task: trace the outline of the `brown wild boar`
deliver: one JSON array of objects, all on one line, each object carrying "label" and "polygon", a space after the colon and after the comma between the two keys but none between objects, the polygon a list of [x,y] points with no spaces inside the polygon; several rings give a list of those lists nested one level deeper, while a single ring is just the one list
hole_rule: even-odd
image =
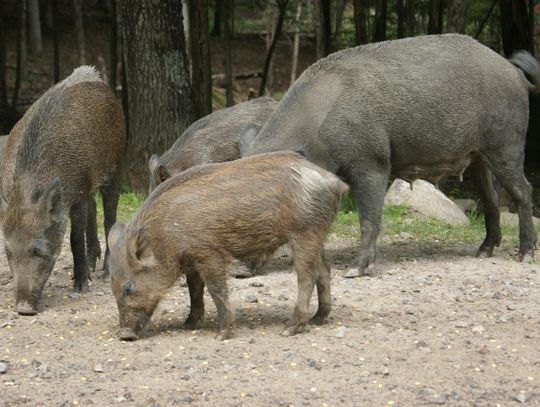
[{"label": "brown wild boar", "polygon": [[234,259],[242,260],[271,254],[280,246],[287,243],[292,247],[298,282],[298,297],[291,322],[284,331],[283,335],[293,335],[302,330],[308,321],[308,305],[315,284],[317,288],[319,307],[312,321],[321,323],[331,311],[330,270],[324,259],[324,240],[340,205],[341,196],[349,188],[333,174],[309,162],[296,153],[282,152],[259,155],[226,163],[196,166],[168,180],[155,189],[127,225],[115,224],[109,235],[111,254],[109,260],[112,288],[119,309],[120,337],[125,340],[136,339],[151,317],[157,305],[181,274],[186,274],[191,300],[191,311],[184,325],[192,330],[204,315],[203,292],[205,284],[217,307],[219,322],[218,339],[226,339],[232,335],[233,314],[229,304],[226,277],[228,268]]},{"label": "brown wild boar", "polygon": [[120,183],[120,164],[126,141],[122,110],[112,92],[93,67],[83,66],[76,69],[70,76],[52,87],[34,103],[10,133],[3,159],[0,201],[0,218],[5,240],[5,252],[15,279],[16,310],[22,315],[35,315],[40,296],[61,249],[68,217],[71,221],[70,240],[74,263],[74,289],[80,291],[87,287],[89,274],[88,263],[93,266],[100,251],[96,230],[94,192],[101,186],[105,216],[105,229],[107,233],[115,222]]}]

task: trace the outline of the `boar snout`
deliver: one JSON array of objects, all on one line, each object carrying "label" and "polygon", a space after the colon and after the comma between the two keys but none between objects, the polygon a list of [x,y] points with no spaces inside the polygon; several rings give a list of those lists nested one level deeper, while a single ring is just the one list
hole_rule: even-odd
[{"label": "boar snout", "polygon": [[118,335],[121,340],[125,340],[130,341],[138,339],[138,333],[143,330],[149,321],[151,317],[142,311],[137,312],[131,312],[121,313],[120,320],[120,330]]}]

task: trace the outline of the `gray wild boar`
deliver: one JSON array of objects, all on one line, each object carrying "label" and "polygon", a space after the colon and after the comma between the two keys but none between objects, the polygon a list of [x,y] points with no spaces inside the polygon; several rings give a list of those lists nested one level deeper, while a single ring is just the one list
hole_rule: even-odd
[{"label": "gray wild boar", "polygon": [[110,233],[109,240],[111,247],[110,264],[112,289],[119,309],[120,337],[125,340],[137,340],[139,331],[145,327],[160,300],[174,284],[181,274],[186,274],[191,300],[191,310],[184,326],[192,330],[204,315],[203,292],[205,284],[218,310],[219,324],[218,340],[231,337],[233,315],[229,304],[226,277],[228,268],[233,260],[271,254],[281,245],[289,243],[293,249],[294,263],[298,279],[298,297],[291,324],[284,330],[283,335],[293,335],[301,331],[308,321],[308,307],[314,286],[317,286],[319,308],[312,321],[322,323],[330,311],[330,270],[324,259],[324,240],[339,207],[341,196],[349,188],[334,175],[291,152],[259,155],[226,163],[196,166],[164,182],[151,194],[127,225],[115,224]]},{"label": "gray wild boar", "polygon": [[149,193],[166,179],[196,165],[230,161],[240,158],[239,143],[242,132],[247,126],[253,125],[260,129],[277,106],[278,102],[270,97],[261,97],[217,111],[198,120],[185,130],[175,143],[159,158],[155,153],[149,160],[150,179],[149,188]]},{"label": "gray wild boar", "polygon": [[354,277],[368,273],[375,258],[377,236],[380,230],[384,196],[390,177],[436,180],[443,176],[461,174],[469,165],[476,179],[485,211],[486,237],[478,251],[477,256],[491,256],[494,248],[501,240],[497,199],[491,173],[495,176],[512,198],[518,210],[520,225],[519,257],[525,262],[533,258],[536,236],[532,221],[531,188],[524,175],[523,169],[525,137],[528,123],[528,94],[540,84],[540,66],[528,53],[520,52],[507,60],[470,37],[454,34],[431,36],[425,36],[365,45],[337,52],[317,62],[305,71],[287,92],[274,113],[259,132],[248,130],[242,135],[241,148],[244,156],[266,152],[285,150],[301,151],[307,159],[344,178],[351,187],[357,203],[361,228],[361,238],[356,266],[351,268],[345,276]]},{"label": "gray wild boar", "polygon": [[4,235],[6,256],[15,279],[16,310],[22,315],[35,315],[42,291],[60,252],[69,215],[71,222],[70,241],[74,264],[74,288],[82,292],[88,285],[88,263],[94,264],[100,252],[96,229],[94,192],[101,186],[105,216],[105,231],[108,232],[116,220],[116,211],[119,194],[121,161],[126,141],[122,109],[107,85],[93,67],[83,66],[78,68],[68,77],[52,87],[34,103],[10,133],[3,160],[0,202],[0,220]]}]

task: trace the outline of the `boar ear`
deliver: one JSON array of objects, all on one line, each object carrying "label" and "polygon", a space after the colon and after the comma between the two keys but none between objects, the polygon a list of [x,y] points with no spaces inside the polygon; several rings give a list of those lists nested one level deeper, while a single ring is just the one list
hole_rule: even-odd
[{"label": "boar ear", "polygon": [[127,250],[128,260],[132,265],[136,269],[149,268],[153,266],[157,263],[155,258],[146,232],[143,227],[139,227],[129,239],[127,245]]},{"label": "boar ear", "polygon": [[150,157],[149,162],[149,168],[152,175],[155,181],[158,185],[163,182],[167,179],[171,177],[169,172],[165,165],[164,165],[156,154],[155,154]]},{"label": "boar ear", "polygon": [[261,126],[255,124],[251,124],[244,128],[241,133],[240,138],[240,143],[239,148],[241,156],[244,156],[248,149],[254,141],[261,127]]},{"label": "boar ear", "polygon": [[39,204],[44,211],[48,214],[50,214],[53,218],[59,216],[62,210],[62,199],[61,182],[59,177],[55,177],[49,184],[46,188],[41,195],[39,199]]},{"label": "boar ear", "polygon": [[116,222],[111,229],[107,238],[107,242],[109,247],[114,246],[116,246],[118,242],[123,234],[124,233],[125,225],[119,222]]},{"label": "boar ear", "polygon": [[122,288],[122,296],[125,296],[133,294],[136,292],[136,286],[134,282],[135,281],[129,280]]}]

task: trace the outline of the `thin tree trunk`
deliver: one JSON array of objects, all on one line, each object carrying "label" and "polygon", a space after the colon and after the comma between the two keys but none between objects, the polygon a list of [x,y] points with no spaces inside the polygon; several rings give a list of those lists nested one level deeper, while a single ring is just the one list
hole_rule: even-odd
[{"label": "thin tree trunk", "polygon": [[465,31],[467,19],[467,13],[469,4],[469,0],[451,0],[448,9],[447,23],[446,30],[448,32],[464,33]]},{"label": "thin tree trunk", "polygon": [[58,11],[58,0],[51,0],[50,2],[51,14],[52,18],[53,36],[53,66],[54,82],[56,83],[60,81],[60,71],[59,38],[59,27],[60,25]]},{"label": "thin tree trunk", "polygon": [[212,36],[216,36],[218,37],[222,35],[222,31],[223,9],[223,0],[215,0],[214,6],[214,10],[213,27],[211,34]]},{"label": "thin tree trunk", "polygon": [[365,0],[353,0],[354,13],[355,31],[356,44],[360,45],[368,43],[367,30],[367,20],[366,13]]},{"label": "thin tree trunk", "polygon": [[147,160],[152,153],[160,153],[168,149],[175,140],[194,119],[194,112],[189,77],[189,73],[182,21],[182,9],[180,0],[122,0],[122,23],[124,43],[123,49],[127,84],[129,119],[129,135],[126,156],[126,173],[129,186],[136,192],[146,193],[148,185]]},{"label": "thin tree trunk", "polygon": [[32,48],[33,54],[40,57],[43,53],[43,47],[41,25],[40,17],[39,0],[28,0],[28,4],[30,21],[30,31]]},{"label": "thin tree trunk", "polygon": [[513,51],[523,49],[529,51],[534,55],[534,44],[531,35],[529,17],[526,5],[524,1],[510,0],[499,0],[501,19],[501,32],[504,54],[509,57]]},{"label": "thin tree trunk", "polygon": [[208,33],[208,0],[192,0],[189,5],[190,48],[191,64],[191,78],[194,97],[195,95],[195,113],[197,118],[205,116],[212,112],[212,89],[211,66],[210,51]]},{"label": "thin tree trunk", "polygon": [[82,4],[81,0],[72,0],[76,32],[77,42],[79,58],[79,65],[85,65],[86,63],[85,37],[84,34],[83,19]]},{"label": "thin tree trunk", "polygon": [[330,0],[316,0],[317,4],[317,8],[318,20],[316,37],[317,41],[317,58],[319,59],[324,57],[330,54],[331,50],[331,13]]},{"label": "thin tree trunk", "polygon": [[289,0],[277,0],[277,4],[279,9],[278,19],[277,20],[271,45],[267,53],[264,66],[260,85],[259,90],[259,96],[264,95],[269,72],[271,63],[276,46],[281,34],[286,11]]},{"label": "thin tree trunk", "polygon": [[296,79],[298,62],[299,53],[300,37],[300,20],[302,8],[302,1],[298,1],[297,8],[295,15],[295,28],[293,44],[293,49],[292,62],[290,82],[291,87]]},{"label": "thin tree trunk", "polygon": [[429,6],[428,29],[428,34],[438,34],[442,33],[442,12],[443,0],[430,0]]},{"label": "thin tree trunk", "polygon": [[[492,4],[486,15],[481,22],[475,35],[474,38],[478,39],[485,25],[492,15],[495,8],[499,0],[493,0]],[[490,24],[492,29],[493,24]]]},{"label": "thin tree trunk", "polygon": [[375,15],[375,22],[373,36],[373,41],[385,41],[387,37],[386,36],[387,14],[387,0],[377,0],[376,4]]},{"label": "thin tree trunk", "polygon": [[18,0],[19,6],[23,7],[22,15],[22,19],[21,23],[23,28],[21,32],[21,40],[20,38],[21,46],[21,76],[24,76],[26,72],[28,56],[27,48],[27,22],[28,18],[27,13],[28,15],[27,0]]},{"label": "thin tree trunk", "polygon": [[234,105],[233,85],[232,68],[232,55],[231,44],[232,38],[230,28],[230,13],[231,7],[230,3],[234,0],[223,0],[223,28],[225,40],[225,64],[226,86],[226,105],[230,106]]},{"label": "thin tree trunk", "polygon": [[336,0],[335,13],[335,19],[334,32],[333,39],[334,37],[333,49],[340,49],[341,45],[341,35],[343,23],[343,18],[346,2],[346,0]]},{"label": "thin tree trunk", "polygon": [[0,110],[7,110],[8,106],[7,86],[6,75],[6,44],[4,18],[3,2],[0,0]]},{"label": "thin tree trunk", "polygon": [[530,27],[530,34],[532,39],[536,38],[535,37],[535,14],[534,9],[536,1],[537,0],[528,0],[528,11]]},{"label": "thin tree trunk", "polygon": [[117,4],[116,0],[112,0],[111,2],[110,25],[111,29],[110,36],[110,86],[114,94],[116,94],[117,73],[118,55],[118,35],[117,12]]},{"label": "thin tree trunk", "polygon": [[396,32],[397,38],[403,38],[404,36],[404,27],[405,15],[404,4],[404,0],[397,0],[396,3],[397,25],[397,30]]},{"label": "thin tree trunk", "polygon": [[18,7],[18,21],[17,32],[16,69],[15,83],[13,93],[11,106],[12,114],[16,115],[19,94],[20,88],[21,78],[23,70],[23,43],[24,33],[26,29],[25,23],[26,21],[25,15],[26,13],[26,1],[20,1]]},{"label": "thin tree trunk", "polygon": [[407,36],[412,37],[416,35],[416,17],[415,0],[406,0],[407,2]]}]

